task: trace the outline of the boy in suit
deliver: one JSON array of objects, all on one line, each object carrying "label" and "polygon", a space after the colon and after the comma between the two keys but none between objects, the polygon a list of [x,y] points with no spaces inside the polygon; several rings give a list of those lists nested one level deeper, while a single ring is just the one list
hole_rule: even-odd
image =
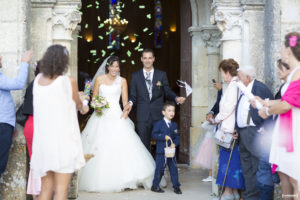
[{"label": "boy in suit", "polygon": [[152,136],[156,141],[156,166],[154,178],[153,183],[151,189],[153,192],[157,192],[161,193],[164,192],[159,186],[161,179],[164,174],[164,169],[167,163],[169,168],[171,179],[173,186],[175,194],[182,194],[180,187],[180,184],[178,180],[178,171],[176,161],[176,157],[170,158],[166,158],[164,154],[164,148],[168,139],[168,145],[172,144],[171,143],[170,139],[174,140],[173,141],[172,147],[179,146],[180,137],[178,132],[178,128],[176,123],[171,121],[175,114],[175,104],[172,102],[168,102],[164,104],[162,111],[164,118],[159,121],[155,123],[152,134]]}]

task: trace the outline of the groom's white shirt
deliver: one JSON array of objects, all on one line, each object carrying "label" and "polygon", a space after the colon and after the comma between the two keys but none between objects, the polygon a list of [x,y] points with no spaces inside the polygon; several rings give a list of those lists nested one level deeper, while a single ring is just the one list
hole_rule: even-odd
[{"label": "groom's white shirt", "polygon": [[[150,77],[151,83],[153,79],[154,69],[153,67],[152,70],[148,71],[151,72]],[[146,80],[147,74],[146,75],[147,71],[143,68],[143,73]]]}]

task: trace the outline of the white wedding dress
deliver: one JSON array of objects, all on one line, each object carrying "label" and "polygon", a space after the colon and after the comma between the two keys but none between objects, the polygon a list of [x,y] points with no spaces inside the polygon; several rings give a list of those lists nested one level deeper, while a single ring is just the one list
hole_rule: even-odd
[{"label": "white wedding dress", "polygon": [[94,157],[90,159],[84,168],[79,173],[79,189],[82,190],[92,192],[120,192],[127,188],[136,189],[139,185],[143,185],[147,189],[151,188],[155,167],[155,163],[151,155],[144,146],[134,129],[134,124],[129,118],[125,119],[121,119],[122,111],[119,104],[121,93],[121,78],[119,75],[112,85],[100,85],[99,90],[99,95],[105,97],[109,104],[110,108],[106,109],[101,117],[97,116],[94,111],[86,126],[82,134],[82,138],[84,153],[90,153],[94,154]]}]

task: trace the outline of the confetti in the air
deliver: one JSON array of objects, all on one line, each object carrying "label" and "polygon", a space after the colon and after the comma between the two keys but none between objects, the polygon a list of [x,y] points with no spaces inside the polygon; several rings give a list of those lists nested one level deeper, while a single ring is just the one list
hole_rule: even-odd
[{"label": "confetti in the air", "polygon": [[131,53],[129,49],[127,52],[128,57],[131,57]]}]

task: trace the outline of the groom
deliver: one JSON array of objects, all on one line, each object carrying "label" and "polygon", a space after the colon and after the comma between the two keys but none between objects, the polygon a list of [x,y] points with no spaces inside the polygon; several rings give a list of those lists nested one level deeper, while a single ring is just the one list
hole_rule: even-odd
[{"label": "groom", "polygon": [[166,73],[157,69],[154,69],[153,64],[155,60],[154,53],[152,49],[144,49],[141,56],[141,60],[144,68],[132,74],[129,102],[126,105],[123,112],[130,113],[132,106],[136,104],[137,108],[137,127],[138,133],[143,143],[148,150],[150,150],[151,137],[153,125],[156,121],[161,120],[163,116],[161,112],[164,102],[164,95],[170,100],[175,102],[178,104],[182,104],[186,101],[184,97],[177,97],[175,93],[170,89]]}]

